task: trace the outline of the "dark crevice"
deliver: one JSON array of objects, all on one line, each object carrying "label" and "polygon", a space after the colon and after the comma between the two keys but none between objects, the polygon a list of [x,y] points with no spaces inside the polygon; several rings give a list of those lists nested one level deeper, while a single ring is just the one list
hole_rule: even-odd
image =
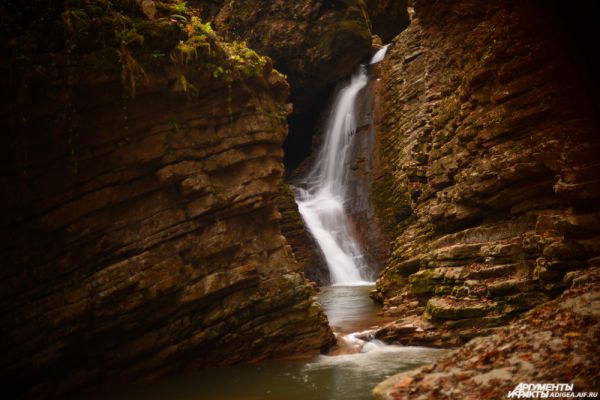
[{"label": "dark crevice", "polygon": [[302,113],[293,113],[288,119],[289,133],[284,145],[284,163],[286,171],[289,172],[298,167],[305,159],[309,157],[313,148],[313,137],[318,128],[321,117],[322,111],[326,109],[336,85],[332,84],[321,92],[315,99],[310,108]]}]

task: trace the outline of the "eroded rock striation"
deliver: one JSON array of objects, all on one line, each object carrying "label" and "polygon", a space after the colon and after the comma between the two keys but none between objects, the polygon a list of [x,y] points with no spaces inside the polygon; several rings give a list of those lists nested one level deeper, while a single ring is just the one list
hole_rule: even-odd
[{"label": "eroded rock striation", "polygon": [[[423,367],[415,371],[394,375],[374,388],[375,399],[381,400],[426,399],[504,399],[522,383],[567,383],[573,386],[571,390],[561,389],[551,391],[565,394],[552,393],[547,397],[575,397],[579,393],[595,392],[600,385],[600,357],[597,351],[597,344],[600,338],[600,269],[593,267],[584,271],[572,271],[567,274],[566,282],[572,286],[557,298],[527,313],[521,318],[488,337],[476,338],[464,346],[439,360],[436,364]],[[544,396],[533,394],[532,398]]]},{"label": "eroded rock striation", "polygon": [[378,281],[374,297],[384,303],[386,314],[404,318],[380,331],[378,337],[390,341],[439,345],[457,344],[483,333],[521,312],[549,300],[566,288],[562,280],[567,272],[600,263],[600,168],[597,118],[576,79],[576,70],[561,54],[546,22],[540,16],[540,3],[461,1],[416,1],[412,24],[393,41],[382,69],[381,114],[377,157],[381,160],[372,195],[381,223],[392,239],[390,261]]},{"label": "eroded rock striation", "polygon": [[292,88],[290,99],[295,108],[289,119],[290,130],[286,145],[286,166],[296,168],[311,152],[311,138],[319,117],[335,84],[351,75],[359,63],[366,61],[371,55],[372,35],[380,35],[387,43],[409,23],[405,0],[368,1],[358,0],[309,0],[291,1],[279,0],[273,1],[248,0],[222,2],[218,11],[214,12],[216,2],[203,1],[205,10],[213,10],[215,25],[231,40],[246,41],[249,47],[273,59],[276,68],[287,76]]},{"label": "eroded rock striation", "polygon": [[323,89],[342,78],[349,76],[357,64],[369,54],[371,47],[371,33],[369,16],[363,0],[337,0],[333,1],[307,0],[293,2],[282,0],[267,2],[252,0],[225,4],[217,18],[217,24],[223,27],[232,38],[245,40],[251,48],[272,58],[280,70],[288,75],[291,85],[294,89],[292,99],[298,109],[310,107],[316,95],[322,95]]},{"label": "eroded rock striation", "polygon": [[291,247],[295,258],[300,265],[300,269],[309,280],[319,285],[327,285],[331,283],[330,273],[323,255],[314,239],[308,230],[296,205],[293,186],[283,183],[279,187],[278,197],[276,198],[278,209],[282,216],[280,221],[281,231],[287,240]]},{"label": "eroded rock striation", "polygon": [[[25,48],[11,66],[1,65],[20,80],[2,79],[2,107],[0,121],[6,140],[1,159],[2,191],[0,308],[2,376],[32,398],[52,397],[141,378],[148,379],[181,370],[275,357],[316,353],[333,340],[327,321],[281,232],[275,198],[283,174],[282,143],[286,136],[286,99],[290,90],[283,76],[273,69],[271,61],[240,45],[224,42],[190,11],[183,27],[173,18],[162,16],[172,4],[157,2],[156,21],[149,21],[133,2],[121,10],[118,2],[100,11],[84,2],[78,12],[55,10],[67,28],[87,30],[72,37],[86,41],[55,45],[50,56]],[[48,40],[26,32],[19,35],[20,43]],[[112,32],[112,21],[125,32]],[[27,65],[15,64],[27,56]]]},{"label": "eroded rock striation", "polygon": [[351,75],[357,65],[368,57],[371,51],[371,34],[377,34],[387,42],[409,25],[406,0],[367,1],[357,0],[337,0],[331,1],[315,0],[289,1],[279,0],[267,2],[251,0],[240,2],[226,2],[216,17],[217,26],[228,34],[232,39],[245,40],[251,48],[273,59],[277,68],[288,76],[292,89],[292,99],[298,110],[305,111],[313,107],[313,102],[323,103],[316,97],[325,94],[324,89],[328,89],[332,84]]}]

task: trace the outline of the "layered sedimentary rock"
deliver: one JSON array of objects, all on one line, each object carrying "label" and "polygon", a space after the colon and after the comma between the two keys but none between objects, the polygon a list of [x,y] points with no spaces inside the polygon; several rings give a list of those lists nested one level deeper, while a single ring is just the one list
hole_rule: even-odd
[{"label": "layered sedimentary rock", "polygon": [[[102,42],[116,34],[110,28],[95,32],[66,53],[57,45],[50,64],[38,65],[48,55],[30,52],[27,65],[13,65],[20,80],[2,79],[2,106],[0,121],[6,140],[1,159],[2,188],[0,321],[1,328],[2,376],[31,397],[44,398],[140,378],[147,379],[181,370],[318,351],[333,340],[327,322],[280,231],[275,198],[283,173],[281,145],[286,135],[286,100],[289,88],[283,76],[272,69],[271,61],[246,48],[221,41],[210,29],[188,15],[187,34],[168,18],[150,22],[138,10],[134,16],[101,10],[100,15],[82,5],[71,25],[75,30],[86,15],[92,24],[116,22],[143,38],[128,42]],[[26,33],[17,40],[45,40]],[[64,12],[63,22],[74,15]]]},{"label": "layered sedimentary rock", "polygon": [[367,58],[371,49],[371,34],[378,34],[387,42],[408,25],[406,1],[398,0],[389,0],[381,2],[354,0],[337,0],[333,1],[307,0],[291,2],[279,0],[270,2],[256,1],[230,2],[225,4],[216,18],[217,24],[233,38],[245,40],[251,48],[272,58],[277,68],[288,75],[292,89],[292,99],[298,109],[310,109],[313,102],[323,103],[314,97],[323,94],[323,90],[339,80],[348,77],[359,63]]},{"label": "layered sedimentary rock", "polygon": [[291,247],[295,258],[300,265],[300,269],[308,279],[319,285],[326,285],[331,283],[329,270],[323,255],[314,239],[308,230],[299,212],[295,199],[293,189],[291,186],[282,183],[279,188],[279,192],[276,199],[279,210],[282,216],[280,222],[282,235],[284,235]]},{"label": "layered sedimentary rock", "polygon": [[371,187],[381,167],[379,158],[373,156],[377,151],[378,142],[375,121],[379,117],[375,114],[380,111],[378,106],[380,83],[378,78],[380,70],[377,63],[368,67],[369,71],[369,81],[357,104],[358,114],[358,128],[353,138],[349,167],[348,201],[346,205],[353,233],[360,247],[373,274],[374,280],[377,275],[384,267],[389,256],[390,239],[380,226],[371,194]]},{"label": "layered sedimentary rock", "polygon": [[[286,74],[292,87],[291,98],[295,109],[290,119],[290,134],[286,144],[286,164],[293,169],[311,153],[311,138],[318,116],[326,105],[330,91],[338,81],[351,75],[358,64],[368,59],[371,51],[371,36],[376,33],[389,41],[409,23],[405,0],[368,1],[356,0],[336,0],[332,1],[314,0],[288,1],[283,0],[271,1],[247,0],[224,2],[214,19],[219,30],[227,33],[229,40],[245,40],[249,47],[272,58],[277,69]],[[207,4],[206,9],[213,7]]]},{"label": "layered sedimentary rock", "polygon": [[285,146],[287,167],[295,168],[311,151],[311,138],[315,123],[327,100],[329,93],[337,81],[350,75],[356,66],[367,57],[370,51],[371,35],[369,16],[362,0],[337,0],[333,1],[313,0],[292,1],[280,0],[268,2],[254,0],[226,3],[216,18],[217,26],[226,31],[232,40],[245,40],[250,47],[272,58],[277,69],[286,74],[292,88],[290,99],[295,109],[289,119],[290,130]]},{"label": "layered sedimentary rock", "polygon": [[217,24],[227,31],[232,38],[246,40],[250,47],[274,60],[278,69],[288,75],[293,91],[292,98],[297,108],[305,108],[310,107],[317,94],[322,94],[323,89],[340,79],[350,75],[357,64],[369,54],[371,41],[371,34],[369,16],[362,0],[337,0],[333,1],[309,0],[293,2],[282,0],[268,2],[254,1],[232,2],[224,6],[217,18]]},{"label": "layered sedimentary rock", "polygon": [[[392,376],[374,389],[375,398],[379,400],[426,399],[462,399],[475,400],[485,398],[498,399],[505,398],[516,389],[514,397],[520,392],[518,388],[521,383],[568,383],[572,389],[558,388],[550,391],[549,397],[577,397],[576,393],[587,393],[596,391],[600,384],[600,357],[597,351],[597,344],[600,339],[600,269],[592,268],[585,271],[573,271],[566,276],[572,287],[559,297],[529,312],[517,321],[488,337],[474,339],[464,346],[439,360],[435,365],[426,366],[417,370]],[[528,390],[523,390],[522,396],[526,398]],[[544,396],[534,393],[531,398]]]},{"label": "layered sedimentary rock", "polygon": [[[378,128],[380,168],[374,183],[372,197],[384,229],[392,237],[390,261],[378,280],[375,298],[384,303],[387,314],[406,318],[378,334],[383,339],[406,343],[455,344],[486,332],[486,328],[506,322],[509,317],[544,302],[564,290],[564,273],[600,263],[600,173],[597,117],[584,96],[575,65],[569,64],[541,15],[542,5],[537,3],[462,1],[417,1],[412,24],[393,41],[383,66],[381,103],[382,115]],[[447,329],[453,332],[439,335]]]}]

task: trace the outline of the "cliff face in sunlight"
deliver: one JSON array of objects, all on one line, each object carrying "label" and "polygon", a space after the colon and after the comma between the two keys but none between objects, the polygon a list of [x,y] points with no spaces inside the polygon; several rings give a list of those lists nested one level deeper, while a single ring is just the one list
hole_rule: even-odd
[{"label": "cliff face in sunlight", "polygon": [[376,298],[384,303],[387,314],[405,318],[380,332],[377,337],[406,343],[455,344],[486,332],[515,315],[552,298],[568,285],[562,281],[566,273],[600,263],[600,171],[597,115],[585,97],[581,77],[561,46],[542,16],[543,6],[539,3],[462,1],[416,1],[412,24],[393,41],[382,69],[378,157],[380,164],[372,195],[383,226],[392,237],[391,254],[387,267],[378,280]]},{"label": "cliff face in sunlight", "polygon": [[[110,10],[89,9],[83,2],[77,12],[54,10],[71,28],[83,30],[75,36],[68,28],[69,47],[56,46],[41,56],[34,48],[13,48],[14,65],[3,65],[1,124],[5,139],[1,159],[3,217],[0,224],[2,265],[0,284],[2,376],[34,398],[58,396],[78,390],[160,376],[174,371],[273,357],[316,353],[333,340],[326,319],[280,231],[275,198],[283,174],[282,143],[286,136],[286,98],[290,90],[283,76],[272,69],[271,61],[238,44],[224,42],[190,10],[185,13],[187,25],[160,14],[173,11],[169,2],[160,3],[154,19],[131,3],[120,10],[118,1]],[[48,39],[28,32],[16,32],[21,43]],[[113,38],[112,22],[125,27],[121,37]]]}]

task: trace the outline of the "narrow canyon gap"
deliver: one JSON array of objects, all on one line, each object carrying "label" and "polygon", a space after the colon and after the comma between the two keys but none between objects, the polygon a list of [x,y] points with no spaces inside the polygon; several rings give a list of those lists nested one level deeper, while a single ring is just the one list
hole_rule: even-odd
[{"label": "narrow canyon gap", "polygon": [[600,371],[600,170],[598,26],[592,6],[586,2],[462,0],[107,0],[31,1],[5,0],[0,3],[0,211],[0,369],[8,398],[183,399],[261,398],[282,400],[503,399],[521,382],[573,384],[575,392],[598,392]]}]

